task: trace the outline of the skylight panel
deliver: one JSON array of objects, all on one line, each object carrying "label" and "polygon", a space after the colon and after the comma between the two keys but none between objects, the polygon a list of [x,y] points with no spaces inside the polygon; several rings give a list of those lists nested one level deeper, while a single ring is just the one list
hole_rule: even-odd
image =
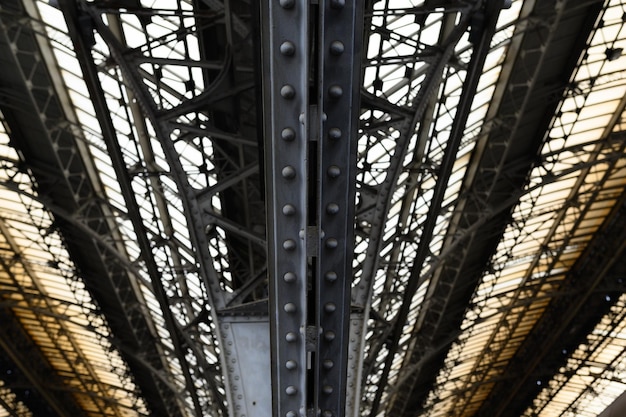
[{"label": "skylight panel", "polygon": [[[77,394],[77,399],[83,403],[88,396],[94,396],[111,401],[127,402],[131,397],[141,411],[142,407],[136,396],[134,385],[123,376],[125,366],[108,340],[109,331],[102,318],[97,316],[96,308],[88,293],[81,289],[82,285],[57,233],[52,227],[52,219],[38,202],[28,196],[36,196],[29,178],[24,176],[16,184],[23,192],[6,188],[6,182],[0,189],[0,197],[3,201],[3,209],[0,215],[1,239],[20,260],[11,267],[12,275],[4,274],[0,279],[0,285],[11,288],[11,299],[6,299],[33,339],[37,340],[49,361],[72,377],[81,380],[96,380],[95,384],[83,387],[85,397]],[[7,174],[16,168],[17,160],[12,161],[6,160],[2,174]],[[0,145],[3,154],[15,156],[5,140]],[[86,368],[74,360],[70,361],[69,356],[91,363]],[[12,216],[6,203],[10,201],[14,207]],[[6,134],[2,128],[2,136],[6,138]],[[124,395],[113,394],[116,390]],[[47,235],[40,234],[47,229]]]},{"label": "skylight panel", "polygon": [[[575,95],[564,100],[555,119],[555,126],[550,133],[551,141],[544,146],[544,155],[553,155],[551,163],[547,160],[533,170],[528,194],[522,197],[520,203],[513,214],[514,223],[506,231],[494,260],[501,256],[505,261],[495,261],[496,275],[487,275],[475,294],[473,303],[487,302],[480,307],[481,314],[491,316],[490,321],[519,320],[509,338],[510,349],[502,350],[501,360],[506,361],[515,351],[515,334],[524,337],[538,318],[552,295],[552,287],[565,278],[565,271],[573,265],[582,250],[582,246],[598,228],[606,215],[607,209],[596,211],[592,202],[598,194],[598,183],[609,188],[611,180],[623,184],[624,179],[617,169],[613,159],[605,165],[595,165],[590,169],[585,169],[586,164],[605,157],[605,145],[601,142],[591,146],[596,152],[567,151],[567,147],[601,140],[611,126],[622,87],[617,88],[604,98],[599,97],[603,88],[601,84],[585,85],[584,95]],[[592,50],[573,78],[581,80],[592,78],[601,79],[604,70],[611,71],[598,56],[600,47]],[[499,310],[498,304],[489,302],[505,287],[510,298],[506,305],[514,305],[527,298],[530,302],[527,312],[523,309]],[[485,331],[480,324],[472,325],[471,319],[465,323],[469,326],[459,339],[480,343],[479,334]],[[559,202],[570,201],[574,196],[582,206],[576,205],[572,208],[558,208]],[[458,362],[468,348],[464,347],[461,351],[451,350],[450,355]],[[433,401],[446,395],[437,387],[432,397]],[[552,181],[546,181],[546,171],[557,177]],[[595,40],[604,38],[598,34],[604,29],[597,29]],[[545,289],[545,297],[535,298],[541,295],[540,289]],[[498,374],[498,367],[494,364],[494,375]],[[544,415],[562,415],[553,411]],[[560,144],[562,153],[556,157]],[[541,285],[530,286],[535,280]],[[575,246],[564,246],[570,243],[576,242]],[[549,271],[551,271],[550,281],[547,281]],[[489,380],[485,375],[483,384]],[[555,139],[560,137],[566,138],[561,141]],[[616,33],[614,26],[610,31]],[[541,282],[554,284],[545,285]]]}]

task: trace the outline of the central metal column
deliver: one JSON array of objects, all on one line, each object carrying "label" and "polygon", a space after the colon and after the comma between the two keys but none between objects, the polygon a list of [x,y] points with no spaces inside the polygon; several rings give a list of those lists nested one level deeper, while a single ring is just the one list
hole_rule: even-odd
[{"label": "central metal column", "polygon": [[309,67],[308,44],[309,9],[307,0],[270,0],[263,2],[261,13],[262,31],[263,86],[264,106],[263,110],[264,132],[267,222],[270,335],[272,391],[272,415],[292,417],[305,414],[306,406],[307,349],[307,239],[306,235],[308,215],[307,186],[307,167],[308,71]]},{"label": "central metal column", "polygon": [[327,0],[319,3],[318,32],[318,68],[317,89],[319,108],[317,123],[319,127],[318,158],[316,177],[318,186],[317,205],[317,223],[321,240],[315,271],[316,283],[316,325],[321,335],[317,342],[315,386],[315,408],[324,417],[345,415],[350,309],[354,239],[356,152],[358,136],[359,100],[361,88],[361,59],[363,20],[363,6],[360,1]]},{"label": "central metal column", "polygon": [[339,416],[345,415],[346,377],[348,357],[350,296],[352,274],[356,153],[358,126],[363,19],[361,2],[340,0],[269,0],[262,7],[262,20],[265,171],[266,180],[269,272],[273,416]]}]

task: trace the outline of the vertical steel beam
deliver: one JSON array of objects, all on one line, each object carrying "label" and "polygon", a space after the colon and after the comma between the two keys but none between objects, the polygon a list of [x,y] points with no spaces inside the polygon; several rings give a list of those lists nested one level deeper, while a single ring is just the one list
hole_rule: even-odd
[{"label": "vertical steel beam", "polygon": [[345,411],[346,383],[354,220],[354,181],[360,92],[363,7],[361,1],[327,0],[316,2],[297,0],[273,0],[264,4],[262,12],[262,52],[264,63],[264,103],[268,238],[268,265],[270,281],[270,310],[273,392],[273,411],[275,416],[320,415],[326,417],[343,415]]},{"label": "vertical steel beam", "polygon": [[270,312],[270,333],[273,415],[292,417],[304,414],[306,407],[306,385],[307,355],[306,351],[307,305],[307,267],[306,230],[308,214],[307,199],[307,155],[308,60],[308,36],[309,6],[307,0],[271,0],[262,2],[261,12],[264,106],[263,110],[264,130],[268,255],[268,265]]},{"label": "vertical steel beam", "polygon": [[316,284],[316,324],[321,335],[318,339],[315,372],[315,410],[324,417],[343,416],[346,408],[346,380],[349,334],[350,296],[354,239],[354,228],[356,149],[358,128],[363,20],[363,1],[324,0],[319,3],[318,34],[318,71],[317,89],[319,107],[318,118],[315,122],[319,124],[317,190],[317,215],[321,241],[315,270]]}]

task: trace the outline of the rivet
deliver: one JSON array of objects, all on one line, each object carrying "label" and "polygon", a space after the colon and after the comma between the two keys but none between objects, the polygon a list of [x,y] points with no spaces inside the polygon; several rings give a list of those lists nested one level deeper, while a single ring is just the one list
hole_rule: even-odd
[{"label": "rivet", "polygon": [[327,359],[323,361],[323,367],[328,370],[332,369],[334,365],[334,362],[332,360],[328,359]]},{"label": "rivet", "polygon": [[288,332],[285,337],[286,341],[291,343],[296,341],[297,340],[297,336],[296,333],[292,332]]},{"label": "rivet", "polygon": [[280,0],[279,2],[282,7],[286,9],[290,9],[294,7],[295,3],[295,0]]},{"label": "rivet", "polygon": [[293,303],[288,303],[284,305],[284,311],[288,313],[295,313],[297,309],[296,305]]},{"label": "rivet", "polygon": [[339,211],[339,205],[335,203],[329,203],[326,208],[326,212],[333,215],[338,213]]},{"label": "rivet", "polygon": [[[287,99],[291,99],[295,97],[295,91],[294,87],[288,84],[281,87],[280,93],[283,98]],[[334,87],[331,87],[331,91],[332,89]],[[332,97],[332,92],[331,95]]]},{"label": "rivet", "polygon": [[290,411],[286,413],[286,417],[296,417],[297,415],[294,411]]},{"label": "rivet", "polygon": [[285,206],[284,204],[282,211],[285,216],[291,216],[295,214],[296,213],[296,209],[294,205],[290,204],[286,204]]},{"label": "rivet", "polygon": [[325,304],[324,309],[327,313],[332,313],[336,311],[336,307],[335,303],[330,302]]},{"label": "rivet", "polygon": [[329,410],[325,410],[322,415],[324,416],[322,417],[333,417],[333,413]]},{"label": "rivet", "polygon": [[331,0],[331,7],[335,9],[340,9],[344,7],[345,5],[345,0]]},{"label": "rivet", "polygon": [[325,338],[325,340],[330,341],[334,340],[336,336],[335,332],[331,331],[327,331],[324,336]]},{"label": "rivet", "polygon": [[295,132],[293,128],[287,127],[282,130],[281,135],[282,139],[286,141],[293,141],[295,138]]},{"label": "rivet", "polygon": [[332,394],[333,390],[333,387],[329,385],[324,385],[323,388],[323,392],[328,395]]},{"label": "rivet", "polygon": [[296,394],[297,392],[297,388],[294,386],[288,386],[285,390],[286,394],[291,396]]},{"label": "rivet", "polygon": [[[336,99],[340,98],[343,94],[343,89],[338,85],[332,85],[329,89],[329,96],[332,98]],[[282,94],[282,89],[281,92]],[[295,95],[295,90],[294,93]]]},{"label": "rivet", "polygon": [[280,46],[280,53],[286,56],[293,56],[295,52],[295,45],[290,41],[284,41]]},{"label": "rivet", "polygon": [[286,283],[292,283],[296,281],[297,277],[295,273],[292,272],[288,272],[284,274],[283,278]]},{"label": "rivet", "polygon": [[336,55],[340,55],[344,52],[345,48],[343,43],[341,41],[335,40],[330,45],[330,50],[331,54]]},{"label": "rivet", "polygon": [[326,240],[326,247],[329,249],[334,249],[338,247],[338,240],[334,238],[330,238]]},{"label": "rivet", "polygon": [[337,280],[338,276],[336,272],[334,271],[327,271],[325,275],[325,279],[329,282],[334,282]]},{"label": "rivet", "polygon": [[288,360],[285,365],[288,370],[293,370],[297,368],[297,362],[293,360]]},{"label": "rivet", "polygon": [[329,167],[327,171],[328,176],[332,178],[337,178],[341,174],[341,170],[338,166],[334,165],[333,165]]},{"label": "rivet", "polygon": [[289,165],[283,168],[281,174],[282,172],[282,176],[287,179],[291,179],[295,177],[296,173],[296,171],[294,167]]},{"label": "rivet", "polygon": [[338,128],[331,128],[329,131],[329,138],[335,140],[337,140],[341,138],[342,134],[341,130]]},{"label": "rivet", "polygon": [[288,239],[283,242],[283,248],[286,250],[292,250],[296,248],[296,242],[292,239]]}]

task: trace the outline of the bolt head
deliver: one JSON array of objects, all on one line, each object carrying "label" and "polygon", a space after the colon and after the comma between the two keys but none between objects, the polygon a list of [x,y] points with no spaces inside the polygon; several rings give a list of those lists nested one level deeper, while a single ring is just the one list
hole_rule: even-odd
[{"label": "bolt head", "polygon": [[279,4],[282,5],[280,6],[286,9],[290,9],[294,7],[295,5],[295,0],[279,0]]},{"label": "bolt head", "polygon": [[337,56],[342,54],[344,52],[345,48],[344,44],[340,41],[336,40],[330,44],[330,53]]},{"label": "bolt head", "polygon": [[284,274],[283,278],[286,283],[292,283],[296,281],[297,277],[295,273],[292,272],[288,272]]},{"label": "bolt head", "polygon": [[294,205],[290,204],[285,204],[287,205],[284,205],[282,210],[284,215],[289,216],[291,216],[295,214],[296,213],[296,209]]},{"label": "bolt head", "polygon": [[334,249],[338,247],[338,240],[334,238],[330,238],[326,240],[326,247],[329,249]]},{"label": "bolt head", "polygon": [[341,86],[337,85],[334,85],[329,88],[329,96],[334,99],[336,99],[340,98],[343,94],[343,90]]},{"label": "bolt head", "polygon": [[293,128],[287,127],[288,128],[284,128],[281,133],[281,138],[286,141],[293,141],[295,138],[295,132]]},{"label": "bolt head", "polygon": [[332,178],[336,178],[340,176],[341,172],[341,170],[338,166],[334,165],[333,165],[329,167],[327,171],[328,176]]},{"label": "bolt head", "polygon": [[295,88],[288,84],[283,86],[282,85],[280,92],[281,96],[286,99],[293,99],[295,96]]},{"label": "bolt head", "polygon": [[286,250],[290,251],[295,249],[296,247],[296,242],[292,239],[288,239],[283,242],[283,248]]},{"label": "bolt head", "polygon": [[291,179],[295,177],[296,175],[296,171],[294,167],[289,165],[283,168],[281,172],[282,176],[287,179]]},{"label": "bolt head", "polygon": [[289,41],[284,41],[280,46],[280,51],[282,55],[287,56],[293,56],[295,53],[295,46],[293,42]]},{"label": "bolt head", "polygon": [[341,138],[342,134],[341,130],[338,128],[331,128],[328,134],[330,139],[335,140],[337,140]]}]

